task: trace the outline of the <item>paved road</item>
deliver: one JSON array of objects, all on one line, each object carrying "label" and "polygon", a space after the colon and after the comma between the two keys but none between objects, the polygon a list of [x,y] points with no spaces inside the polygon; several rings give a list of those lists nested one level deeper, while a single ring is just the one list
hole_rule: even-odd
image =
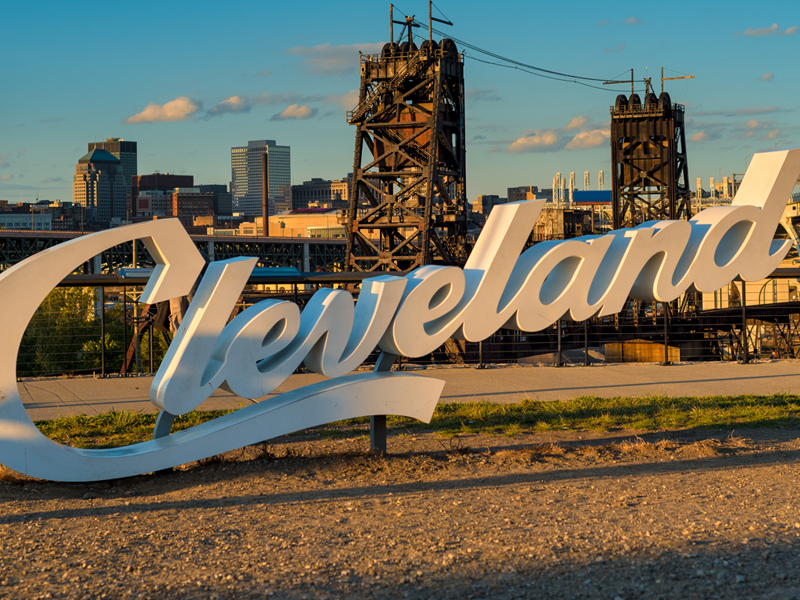
[{"label": "paved road", "polygon": [[[556,367],[510,365],[478,369],[470,367],[431,368],[414,371],[422,375],[443,379],[446,383],[442,397],[442,402],[462,402],[484,400],[505,403],[517,402],[525,398],[545,400],[570,399],[588,395],[605,397],[663,395],[667,396],[760,394],[787,393],[800,394],[800,361],[784,360],[741,365],[736,363],[683,363],[666,367],[653,364],[599,364],[588,367],[576,366]],[[150,376],[106,379],[74,378],[25,379],[18,383],[24,404],[34,420],[81,414],[97,414],[113,410],[155,412],[156,408],[149,401]],[[235,408],[254,402],[219,390],[200,407],[204,409]],[[281,393],[325,379],[317,374],[301,374],[290,377],[275,393]]]}]

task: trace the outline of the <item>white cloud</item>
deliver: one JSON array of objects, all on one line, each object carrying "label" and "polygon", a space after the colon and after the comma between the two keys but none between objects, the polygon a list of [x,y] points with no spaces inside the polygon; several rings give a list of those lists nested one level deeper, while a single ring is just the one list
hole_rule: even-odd
[{"label": "white cloud", "polygon": [[274,121],[296,119],[308,119],[314,117],[317,113],[319,109],[313,108],[313,109],[306,105],[292,104],[280,113],[273,115],[270,120]]},{"label": "white cloud", "polygon": [[65,180],[61,177],[49,177],[42,180],[43,183],[56,183],[64,181]]},{"label": "white cloud", "polygon": [[21,157],[26,154],[27,150],[28,149],[24,147],[20,149],[17,155],[19,157]]},{"label": "white cloud", "polygon": [[787,36],[791,36],[798,33],[798,26],[792,26],[782,31],[776,23],[774,23],[769,27],[754,28],[750,27],[743,32],[734,31],[734,35],[738,36],[755,37],[766,37],[774,35]]},{"label": "white cloud", "polygon": [[298,104],[328,101],[329,96],[319,95],[304,95],[293,92],[282,92],[278,93],[264,92],[262,94],[250,96],[245,96],[233,95],[207,110],[205,117],[206,119],[227,114],[237,114],[249,112],[253,106],[260,105],[273,106],[289,104]]},{"label": "white cloud", "polygon": [[597,26],[602,26],[610,24],[612,22],[609,20],[602,20],[596,23]]},{"label": "white cloud", "polygon": [[635,17],[630,17],[624,21],[624,24],[629,24],[636,25],[641,24],[644,22],[639,19]]},{"label": "white cloud", "polygon": [[219,104],[210,108],[206,113],[206,117],[216,116],[228,113],[239,113],[248,112],[251,110],[252,104],[250,100],[237,95],[234,95],[224,100]]},{"label": "white cloud", "polygon": [[753,129],[757,128],[761,126],[761,124],[758,120],[754,119],[750,119],[752,120],[749,120],[745,126],[745,127],[749,129]]},{"label": "white cloud", "polygon": [[346,111],[354,109],[359,100],[359,90],[354,89],[340,95],[334,94],[329,95],[325,102],[327,104],[338,104],[341,109],[342,110]]},{"label": "white cloud", "polygon": [[505,151],[511,153],[544,152],[554,152],[564,150],[577,150],[597,147],[608,143],[610,137],[609,124],[600,125],[591,123],[587,117],[579,115],[571,119],[565,127],[542,130],[535,130],[524,134],[508,146]]},{"label": "white cloud", "polygon": [[483,101],[498,101],[503,99],[497,94],[497,87],[489,89],[473,88],[465,89],[465,97],[470,100]]},{"label": "white cloud", "polygon": [[356,72],[359,67],[359,52],[366,54],[374,54],[380,52],[385,42],[376,43],[362,43],[334,46],[328,43],[310,47],[296,46],[287,50],[286,54],[303,57],[301,64],[308,72],[315,74],[343,74]]},{"label": "white cloud", "polygon": [[772,130],[766,134],[765,139],[775,139],[777,138],[779,134],[779,130],[777,129],[773,129],[775,130]]},{"label": "white cloud", "polygon": [[587,118],[584,116],[577,116],[572,118],[564,129],[566,130],[577,129],[583,127],[587,122]]},{"label": "white cloud", "polygon": [[255,74],[255,76],[267,76],[271,75],[271,71],[269,70],[265,70],[261,72]]},{"label": "white cloud", "polygon": [[14,175],[12,174],[5,174],[0,177],[1,180],[6,181],[12,180],[14,177]]},{"label": "white cloud", "polygon": [[774,74],[771,72],[767,72],[769,73],[766,73],[760,77],[759,76],[759,80],[763,81],[770,82],[774,79]]},{"label": "white cloud", "polygon": [[589,131],[583,131],[575,135],[571,141],[566,145],[566,149],[570,150],[574,150],[592,148],[606,144],[610,138],[610,132],[605,129],[596,129]]},{"label": "white cloud", "polygon": [[690,141],[695,142],[699,142],[706,141],[708,137],[708,136],[704,131],[700,131],[690,136]]},{"label": "white cloud", "polygon": [[615,48],[607,48],[603,50],[604,53],[608,53],[619,52],[623,51],[626,45],[624,42],[618,44]]},{"label": "white cloud", "polygon": [[555,151],[559,149],[556,145],[559,140],[558,135],[552,131],[543,131],[545,132],[525,135],[516,140],[508,147],[506,151],[512,153],[538,152],[545,151]]},{"label": "white cloud", "polygon": [[187,97],[180,97],[161,105],[150,103],[143,111],[125,119],[122,123],[129,124],[135,124],[161,122],[173,122],[193,119],[192,115],[200,109],[201,105],[192,100]]},{"label": "white cloud", "polygon": [[6,153],[4,154],[0,154],[0,167],[2,167],[8,164],[9,164],[9,157],[11,157],[11,153]]}]

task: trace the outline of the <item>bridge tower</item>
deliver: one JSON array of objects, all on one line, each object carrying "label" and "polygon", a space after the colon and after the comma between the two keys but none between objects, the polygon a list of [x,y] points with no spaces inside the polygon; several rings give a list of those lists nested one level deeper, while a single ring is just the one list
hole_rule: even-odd
[{"label": "bridge tower", "polygon": [[379,55],[362,55],[359,104],[347,114],[348,123],[356,126],[355,154],[347,220],[348,237],[346,269],[356,271],[404,271],[428,264],[463,265],[467,256],[467,239],[464,85],[463,59],[453,41],[446,38],[436,42],[431,35],[418,46],[413,42],[414,17],[407,17],[405,22],[389,20],[404,26],[405,41],[387,43]]},{"label": "bridge tower", "polygon": [[611,108],[612,208],[614,229],[632,227],[649,220],[686,219],[691,218],[691,210],[684,122],[684,106],[672,103],[669,94],[663,91],[658,97],[651,91],[647,91],[643,104],[638,94],[619,95]]}]

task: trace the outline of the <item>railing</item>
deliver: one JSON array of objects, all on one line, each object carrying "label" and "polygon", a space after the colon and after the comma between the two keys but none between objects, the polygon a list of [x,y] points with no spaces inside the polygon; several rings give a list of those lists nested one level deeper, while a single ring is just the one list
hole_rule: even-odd
[{"label": "railing", "polygon": [[[769,302],[771,294],[753,289],[744,297],[758,296],[758,302],[742,305],[741,297],[727,296],[724,309],[679,309],[678,302],[665,306],[660,303],[629,302],[622,313],[581,322],[561,321],[537,333],[501,330],[481,343],[451,340],[428,356],[400,362],[421,364],[464,363],[480,367],[492,363],[554,364],[599,362],[627,362],[722,361],[800,357],[800,301]],[[154,320],[156,309],[136,302],[147,277],[122,277],[118,275],[77,275],[68,277],[48,297],[32,319],[18,352],[18,376],[27,377],[91,374],[102,377],[152,373],[157,370],[172,338]],[[364,279],[383,273],[303,273],[290,269],[279,269],[280,273],[257,271],[249,281],[251,285],[231,316],[266,297],[279,298],[304,304],[317,288],[335,286],[355,286]],[[799,269],[778,269],[773,277],[799,279]],[[262,285],[272,286],[272,291],[258,290]],[[378,358],[375,351],[367,364]]]},{"label": "railing", "polygon": [[674,103],[670,107],[663,107],[657,103],[655,104],[635,105],[631,106],[627,105],[623,109],[617,110],[615,106],[610,107],[610,111],[613,116],[624,117],[634,117],[657,116],[661,115],[667,108],[671,108],[674,113],[683,113],[685,109],[684,105],[680,104]]},{"label": "railing", "polygon": [[370,93],[359,104],[353,111],[347,111],[347,121],[352,124],[365,115],[379,97],[382,94],[389,90],[395,89],[403,80],[415,73],[422,60],[420,53],[415,53],[408,62],[404,63],[402,67],[389,82],[382,81],[372,89]]}]

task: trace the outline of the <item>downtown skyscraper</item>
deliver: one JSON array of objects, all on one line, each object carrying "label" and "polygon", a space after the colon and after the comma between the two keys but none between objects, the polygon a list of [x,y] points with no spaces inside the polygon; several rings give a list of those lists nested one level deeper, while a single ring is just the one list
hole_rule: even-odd
[{"label": "downtown skyscraper", "polygon": [[276,140],[256,140],[243,147],[232,147],[231,152],[231,179],[232,211],[247,217],[263,216],[266,220],[270,216],[291,208],[291,170],[290,147],[277,145]]},{"label": "downtown skyscraper", "polygon": [[109,227],[112,221],[123,222],[126,217],[126,183],[123,167],[120,160],[104,149],[94,149],[78,160],[73,181],[73,202],[85,208],[81,221],[104,228]]},{"label": "downtown skyscraper", "polygon": [[103,142],[92,142],[88,143],[88,152],[98,149],[105,150],[115,157],[120,161],[125,180],[127,197],[126,200],[126,214],[130,216],[135,200],[132,194],[132,179],[138,175],[138,165],[137,142],[133,141],[127,141],[121,138],[109,137]]}]

